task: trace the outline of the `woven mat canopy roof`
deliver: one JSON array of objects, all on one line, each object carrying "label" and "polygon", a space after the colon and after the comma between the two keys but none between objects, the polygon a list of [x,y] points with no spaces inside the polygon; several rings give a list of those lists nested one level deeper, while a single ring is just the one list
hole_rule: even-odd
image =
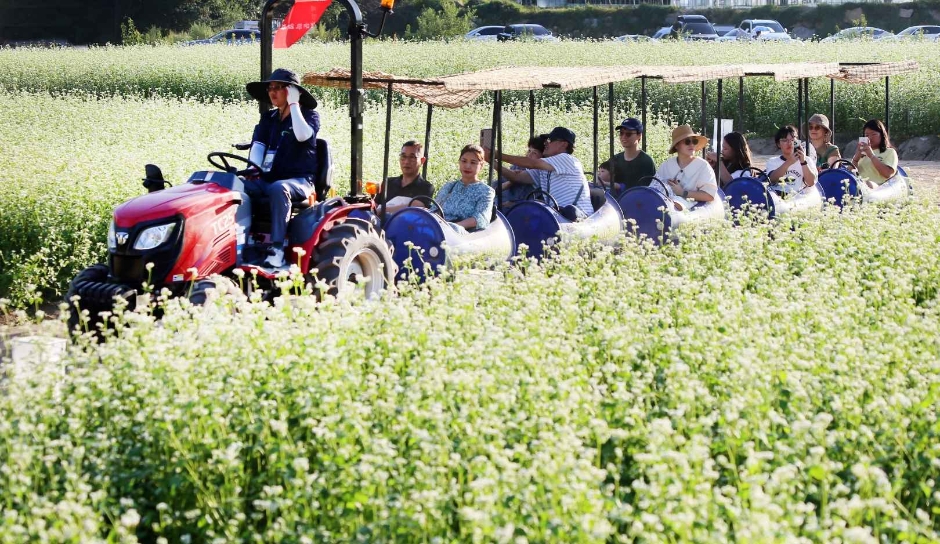
[{"label": "woven mat canopy roof", "polygon": [[[645,77],[660,79],[668,83],[688,83],[749,76],[772,76],[777,82],[814,77],[827,77],[853,83],[866,83],[888,76],[916,71],[920,67],[913,61],[842,66],[837,63],[812,62],[781,64],[754,64],[691,66],[663,66],[501,67],[474,72],[434,78],[415,78],[393,75],[375,71],[363,73],[364,88],[384,91],[391,83],[393,91],[436,106],[454,108],[469,104],[485,91],[505,90],[518,91],[549,89],[574,90]],[[314,72],[304,75],[303,82],[308,85],[349,89],[350,70],[338,68],[325,72]]]}]

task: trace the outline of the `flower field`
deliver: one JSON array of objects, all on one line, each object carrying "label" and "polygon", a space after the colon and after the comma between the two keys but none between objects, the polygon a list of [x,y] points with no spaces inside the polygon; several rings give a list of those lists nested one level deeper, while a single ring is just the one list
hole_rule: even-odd
[{"label": "flower field", "polygon": [[[131,325],[102,345],[72,347],[64,360],[22,367],[0,360],[0,542],[872,542],[938,542],[940,536],[940,209],[936,180],[920,179],[912,203],[823,211],[777,221],[688,228],[678,244],[659,248],[627,238],[616,248],[573,245],[541,264],[528,260],[487,272],[465,270],[422,286],[405,285],[379,301],[282,298],[274,306],[227,298],[200,309],[172,300],[159,322],[143,311],[118,317]],[[248,138],[258,112],[239,92],[256,71],[256,50],[137,48],[61,52],[0,50],[0,298],[0,313],[60,297],[70,277],[105,254],[105,234],[113,205],[142,192],[143,164],[157,163],[174,184],[207,165],[204,155]],[[558,63],[545,45],[461,44],[462,57],[453,61],[453,45],[381,43],[366,47],[367,68],[414,75],[449,73],[498,64]],[[781,62],[794,51],[811,60],[868,53],[882,60],[917,58],[923,70],[896,80],[897,120],[936,133],[936,45],[888,46],[874,53],[856,46],[767,48]],[[428,175],[437,186],[457,176],[457,153],[491,118],[486,102],[453,111],[435,110]],[[680,48],[566,42],[573,63],[696,62],[716,54],[745,56],[742,46]],[[582,96],[540,95],[539,130],[566,123],[578,133],[577,157],[591,165],[591,106]],[[697,89],[652,84],[660,94],[647,139],[655,161],[664,160],[671,121],[697,113]],[[348,117],[340,96],[320,93],[323,132],[333,146],[337,186],[347,189]],[[307,45],[275,54],[275,62],[307,71],[346,64],[344,45]],[[752,86],[754,119],[791,121],[789,88],[766,82]],[[364,176],[381,178],[385,106],[375,99],[366,114]],[[424,134],[424,106],[399,101],[393,114],[392,145]],[[846,108],[858,107],[860,118],[879,115],[882,88],[841,85]],[[528,132],[528,114],[520,101],[507,108],[505,146],[522,151]],[[633,112],[626,85],[615,116]]]},{"label": "flower field", "polygon": [[619,249],[574,247],[542,266],[529,263],[483,275],[467,272],[375,302],[353,301],[316,307],[306,297],[272,307],[231,301],[202,312],[172,306],[159,327],[146,315],[128,315],[134,327],[96,350],[20,373],[9,369],[0,402],[0,537],[5,541],[241,541],[728,542],[932,542],[940,538],[940,425],[937,418],[940,385],[938,209],[922,201],[905,207],[818,214],[798,221],[691,232],[679,246],[658,249],[626,240]]}]

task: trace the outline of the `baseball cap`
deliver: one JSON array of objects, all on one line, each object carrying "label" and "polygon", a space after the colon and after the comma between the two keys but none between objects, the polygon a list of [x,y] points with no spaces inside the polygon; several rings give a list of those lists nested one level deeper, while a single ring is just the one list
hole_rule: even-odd
[{"label": "baseball cap", "polygon": [[575,133],[569,129],[562,127],[555,127],[548,135],[549,139],[554,141],[559,140],[565,141],[573,145],[575,144]]},{"label": "baseball cap", "polygon": [[616,128],[617,131],[624,130],[634,131],[642,134],[644,132],[644,128],[642,123],[638,119],[634,118],[627,118],[622,121]]}]

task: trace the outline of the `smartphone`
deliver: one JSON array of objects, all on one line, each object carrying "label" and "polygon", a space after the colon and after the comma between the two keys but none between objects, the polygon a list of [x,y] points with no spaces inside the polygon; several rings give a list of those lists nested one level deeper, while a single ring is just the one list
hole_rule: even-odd
[{"label": "smartphone", "polygon": [[485,128],[480,130],[480,145],[485,148],[492,149],[494,148],[493,141],[493,128]]},{"label": "smartphone", "polygon": [[794,151],[799,150],[797,149],[802,149],[802,143],[799,139],[795,139],[793,145]]},{"label": "smartphone", "polygon": [[870,145],[870,142],[868,137],[866,137],[862,136],[864,137],[859,137],[858,142],[858,144],[861,144]]}]

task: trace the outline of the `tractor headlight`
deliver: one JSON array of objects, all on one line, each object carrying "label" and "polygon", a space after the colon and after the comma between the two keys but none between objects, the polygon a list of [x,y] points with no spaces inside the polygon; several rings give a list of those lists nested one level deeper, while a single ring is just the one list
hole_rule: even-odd
[{"label": "tractor headlight", "polygon": [[151,227],[143,231],[138,237],[133,246],[135,250],[146,250],[154,248],[162,244],[168,240],[174,229],[175,225],[174,223],[167,224]]},{"label": "tractor headlight", "polygon": [[109,226],[107,237],[107,242],[109,250],[116,250],[117,243],[116,242],[116,238],[115,225],[113,220]]}]

